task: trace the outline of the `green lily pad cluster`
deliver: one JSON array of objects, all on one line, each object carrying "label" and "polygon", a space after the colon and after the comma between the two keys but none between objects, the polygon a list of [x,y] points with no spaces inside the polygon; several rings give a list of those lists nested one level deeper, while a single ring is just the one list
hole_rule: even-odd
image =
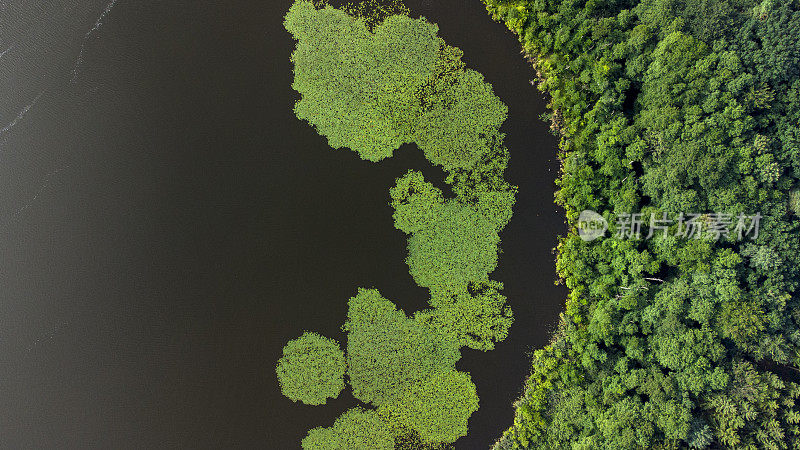
[{"label": "green lily pad cluster", "polygon": [[337,9],[327,5],[301,0],[294,3],[285,19],[285,26],[296,40],[293,88],[302,95],[295,107],[296,116],[312,125],[335,148],[349,148],[365,160],[376,161],[389,157],[401,144],[416,143],[431,163],[443,167],[454,197],[446,199],[441,189],[426,181],[420,172],[412,170],[400,177],[389,191],[396,229],[408,234],[407,265],[415,283],[430,290],[430,308],[408,315],[374,289],[360,288],[349,301],[347,318],[341,329],[347,333],[346,354],[336,342],[310,332],[288,343],[276,368],[283,392],[291,400],[317,405],[340,395],[346,374],[353,396],[364,404],[348,410],[330,426],[312,429],[302,442],[303,449],[442,448],[467,434],[468,419],[479,408],[477,390],[469,374],[455,369],[463,347],[487,351],[506,338],[514,317],[501,292],[503,284],[489,278],[497,265],[501,231],[511,218],[517,188],[503,179],[509,156],[499,129],[508,111],[481,74],[465,68],[460,50],[443,43],[436,25],[401,14],[385,15],[386,8],[371,16],[368,8]]}]

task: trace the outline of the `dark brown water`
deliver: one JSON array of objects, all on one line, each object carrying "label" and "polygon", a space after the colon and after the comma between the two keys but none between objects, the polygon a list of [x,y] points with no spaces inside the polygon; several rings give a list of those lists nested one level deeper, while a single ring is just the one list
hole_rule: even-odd
[{"label": "dark brown water", "polygon": [[[408,168],[422,169],[430,178],[441,181],[441,172],[430,167],[416,147],[403,147],[394,158],[375,164],[359,160],[351,151],[332,151],[313,129],[293,117],[290,56],[294,44],[280,23],[290,1],[221,1],[119,0],[111,6],[103,0],[0,1],[0,54],[0,99],[0,331],[0,448],[296,448],[309,427],[330,425],[337,415],[356,403],[347,391],[323,408],[295,404],[280,395],[273,368],[285,342],[310,329],[341,340],[347,300],[359,286],[375,287],[410,313],[426,305],[427,291],[415,286],[404,262],[406,236],[393,228],[387,190]],[[527,83],[533,73],[520,57],[515,37],[489,18],[479,0],[408,0],[413,11],[438,24],[447,43],[463,48],[468,66],[483,73],[510,110],[504,130],[513,156],[507,177],[521,189],[514,219],[503,234],[503,254],[494,278],[503,281],[517,318],[510,337],[491,353],[466,350],[458,368],[473,373],[482,407],[470,420],[470,435],[457,442],[458,449],[486,449],[512,420],[511,402],[518,396],[529,367],[528,352],[547,343],[566,293],[553,285],[555,235],[563,232],[562,214],[552,204],[556,141],[536,117],[544,110],[544,99]]]}]

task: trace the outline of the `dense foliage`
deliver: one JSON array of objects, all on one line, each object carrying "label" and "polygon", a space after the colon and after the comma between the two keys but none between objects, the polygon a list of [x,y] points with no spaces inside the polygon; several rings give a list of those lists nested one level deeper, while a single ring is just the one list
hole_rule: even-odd
[{"label": "dense foliage", "polygon": [[382,405],[402,398],[414,387],[438,372],[454,370],[456,361],[461,357],[458,346],[451,335],[439,332],[409,318],[391,302],[382,297],[377,290],[360,289],[357,295],[349,300],[348,318],[343,328],[348,334],[348,373],[354,396],[360,400],[377,405]]},{"label": "dense foliage", "polygon": [[422,20],[414,20],[402,15],[391,16],[371,33],[364,20],[358,20],[343,11],[329,7],[316,9],[311,2],[299,1],[294,4],[286,18],[286,27],[298,41],[297,48],[291,57],[295,67],[295,79],[292,87],[302,95],[295,107],[296,116],[313,124],[321,135],[326,136],[330,145],[335,148],[347,147],[357,152],[364,159],[375,161],[391,156],[393,151],[403,144],[413,142],[413,125],[421,109],[415,94],[432,75],[440,44],[436,27]]},{"label": "dense foliage", "polygon": [[501,282],[491,281],[483,283],[471,283],[466,291],[456,292],[433,292],[430,302],[432,308],[416,312],[415,319],[435,329],[445,331],[459,339],[460,345],[480,350],[492,350],[497,342],[503,341],[507,336],[513,321],[513,315],[510,308],[506,303],[506,297],[499,292],[503,286]]},{"label": "dense foliage", "polygon": [[371,450],[391,450],[395,448],[395,442],[392,432],[376,411],[359,408],[354,408],[347,411],[338,418],[331,427],[324,428],[320,427],[310,430],[307,436],[302,440],[302,447],[306,450],[352,450],[356,449]]},{"label": "dense foliage", "polygon": [[798,190],[800,175],[800,4],[796,1],[702,0],[485,0],[491,14],[517,33],[539,76],[540,88],[551,95],[551,126],[560,138],[563,168],[556,197],[573,225],[583,209],[598,211],[618,231],[617,220],[624,212],[676,216],[681,213],[761,214],[760,233],[741,239],[704,233],[697,238],[676,237],[677,226],[644,240],[606,237],[588,243],[572,232],[560,241],[557,269],[570,291],[560,326],[550,345],[534,354],[533,368],[512,427],[498,443],[497,448],[797,448],[800,444],[799,366],[800,346]]},{"label": "dense foliage", "polygon": [[491,87],[480,73],[464,68],[460,60],[461,53],[446,48],[442,51],[451,53],[445,57],[450,58],[444,66],[444,70],[438,71],[434,80],[421,98],[422,110],[415,134],[415,141],[423,151],[427,159],[448,169],[472,167],[490,148],[491,138],[506,119],[507,108],[494,94]]},{"label": "dense foliage", "polygon": [[401,398],[382,408],[392,418],[392,422],[417,431],[426,442],[453,442],[460,437],[467,434],[467,422],[472,413],[478,409],[478,399],[476,388],[468,374],[462,372],[451,371],[439,373],[416,385]]},{"label": "dense foliage", "polygon": [[285,21],[286,27],[299,42],[292,57],[295,67],[294,89],[302,95],[295,108],[297,116],[312,123],[334,148],[349,147],[365,159],[375,162],[390,156],[403,143],[417,143],[430,161],[448,168],[469,168],[489,149],[487,137],[496,134],[508,111],[480,74],[464,67],[460,50],[446,45],[437,35],[438,27],[422,19],[412,19],[405,15],[391,15],[378,24],[373,20],[348,15],[345,11],[329,7],[318,9],[309,1],[298,1],[292,7]]},{"label": "dense foliage", "polygon": [[[460,50],[446,45],[437,35],[438,28],[424,20],[387,12],[404,12],[402,7],[393,6],[371,9],[377,1],[338,9],[301,0],[292,5],[284,24],[298,42],[292,57],[295,67],[294,88],[302,95],[295,108],[296,115],[312,124],[333,148],[348,147],[371,162],[383,159],[404,143],[416,143],[429,162],[448,171],[447,183],[455,195],[452,199],[414,170],[397,179],[390,192],[396,228],[409,235],[407,264],[413,280],[431,291],[430,307],[410,317],[374,289],[361,289],[349,301],[348,319],[341,329],[347,333],[347,372],[354,397],[377,409],[371,410],[354,409],[339,418],[332,427],[313,429],[302,443],[305,449],[350,448],[442,449],[467,433],[468,418],[478,409],[478,396],[469,374],[454,370],[463,346],[487,351],[506,338],[514,317],[501,292],[503,284],[489,279],[497,264],[501,231],[511,218],[517,188],[503,180],[509,155],[499,131],[508,111],[479,73],[465,68]],[[363,430],[376,426],[376,442]]]},{"label": "dense foliage", "polygon": [[311,405],[321,405],[326,403],[328,398],[336,398],[344,387],[345,361],[344,354],[336,341],[314,333],[306,332],[299,338],[289,341],[283,350],[283,355],[278,362],[276,370],[280,386],[283,394],[294,401],[299,401]]},{"label": "dense foliage", "polygon": [[454,201],[448,201],[431,211],[432,219],[410,236],[408,243],[409,254],[407,261],[411,274],[418,285],[436,290],[464,290],[469,282],[488,281],[488,274],[494,270],[497,264],[497,249],[500,239],[492,223],[474,208]]}]

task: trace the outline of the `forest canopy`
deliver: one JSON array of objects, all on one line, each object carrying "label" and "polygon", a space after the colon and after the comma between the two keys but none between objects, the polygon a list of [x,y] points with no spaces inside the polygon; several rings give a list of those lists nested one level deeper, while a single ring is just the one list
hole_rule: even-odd
[{"label": "forest canopy", "polygon": [[516,33],[538,77],[538,87],[550,95],[548,120],[559,139],[562,165],[556,198],[573,226],[583,210],[596,211],[614,228],[623,213],[666,214],[690,213],[758,214],[763,217],[757,238],[688,239],[659,233],[650,239],[619,240],[608,237],[586,242],[574,231],[560,239],[556,270],[571,292],[552,344],[534,353],[532,371],[523,396],[517,401],[515,422],[496,445],[496,449],[525,448],[797,448],[800,444],[800,303],[800,245],[797,190],[800,185],[800,4],[796,1],[702,0],[558,0],[484,0],[490,13]]}]

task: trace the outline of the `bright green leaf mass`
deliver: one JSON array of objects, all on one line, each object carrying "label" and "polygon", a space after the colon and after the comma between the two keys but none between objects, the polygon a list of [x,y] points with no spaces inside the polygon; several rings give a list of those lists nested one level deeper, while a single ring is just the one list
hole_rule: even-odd
[{"label": "bright green leaf mass", "polygon": [[407,261],[411,274],[418,285],[434,289],[453,290],[464,290],[469,282],[488,282],[488,274],[495,269],[498,259],[497,253],[500,240],[494,225],[482,215],[472,208],[454,201],[448,201],[436,209],[430,222],[410,235],[408,242],[408,256]]},{"label": "bright green leaf mass", "polygon": [[358,407],[349,410],[336,419],[333,426],[325,428],[321,427],[311,429],[302,442],[302,449],[309,450],[393,450],[395,446],[394,438],[391,431],[380,416],[373,410],[366,410]]},{"label": "bright green leaf mass", "polygon": [[[382,3],[373,0],[339,10],[319,2],[296,0],[285,18],[285,26],[295,39],[293,88],[301,95],[294,108],[297,117],[310,123],[335,148],[350,148],[364,160],[381,161],[402,145],[415,142],[431,164],[442,166],[455,198],[446,198],[441,188],[427,182],[419,171],[409,170],[390,190],[395,227],[409,235],[407,264],[415,283],[431,290],[430,308],[409,317],[375,289],[362,289],[350,300],[347,320],[342,328],[347,334],[346,369],[354,397],[379,408],[379,414],[358,408],[345,412],[331,427],[313,429],[303,441],[304,449],[443,448],[467,433],[467,420],[478,407],[478,397],[469,375],[454,371],[462,346],[488,351],[505,338],[514,318],[498,283],[487,278],[497,265],[499,234],[511,218],[517,188],[507,183],[503,175],[509,158],[500,130],[508,111],[481,74],[465,67],[461,50],[444,44],[436,25],[398,13],[409,11],[396,2]],[[316,364],[305,360],[282,371],[287,385],[298,384]],[[286,395],[316,405],[322,394],[303,384]],[[339,381],[320,380],[319,391]]]},{"label": "bright green leaf mass", "polygon": [[337,342],[315,333],[306,332],[299,338],[289,341],[283,350],[283,356],[279,359],[276,370],[282,393],[293,401],[300,401],[306,404],[313,405],[325,404],[329,398],[336,398],[344,387],[345,360],[344,355]]},{"label": "bright green leaf mass", "polygon": [[442,76],[433,83],[432,94],[424,98],[422,113],[415,135],[415,140],[430,162],[448,169],[472,167],[490,148],[492,137],[506,119],[507,108],[494,93],[491,86],[485,82],[483,75],[472,70],[462,69],[454,73]]},{"label": "bright green leaf mass", "polygon": [[416,385],[402,398],[381,408],[395,421],[405,427],[415,430],[424,441],[435,443],[439,442],[450,443],[467,434],[467,425],[469,417],[478,409],[478,398],[475,387],[468,373],[454,371],[439,373]]},{"label": "bright green leaf mass", "polygon": [[413,233],[428,225],[434,219],[439,207],[444,203],[442,191],[426,181],[421,172],[411,170],[405,175],[397,179],[395,187],[390,188],[391,204],[395,211],[393,216],[396,228],[408,234]]},{"label": "bright green leaf mass", "polygon": [[471,285],[468,292],[433,291],[430,303],[433,308],[420,311],[415,314],[415,319],[435,329],[444,330],[458,338],[461,345],[474,349],[486,351],[494,349],[495,343],[502,341],[506,338],[514,319],[511,309],[506,303],[506,297],[499,292],[503,287],[502,283],[491,281],[485,283],[475,283]]},{"label": "bright green leaf mass", "polygon": [[464,68],[458,50],[447,46],[437,35],[439,28],[423,19],[412,19],[404,15],[391,15],[378,25],[329,6],[318,9],[309,1],[298,1],[291,7],[284,24],[299,43],[292,57],[295,67],[293,88],[302,94],[294,109],[298,117],[311,123],[333,148],[347,147],[357,152],[364,160],[377,161],[390,156],[401,144],[416,142],[431,162],[449,169],[471,167],[489,148],[489,137],[497,132],[505,119],[507,110],[480,74]]},{"label": "bright green leaf mass", "polygon": [[430,328],[409,318],[391,302],[382,297],[376,289],[359,289],[358,294],[349,300],[348,318],[343,328],[348,334],[347,358],[348,362],[348,375],[354,396],[358,399],[378,406],[403,397],[416,385],[436,373],[453,369],[457,360],[461,357],[458,344],[453,337]]}]

